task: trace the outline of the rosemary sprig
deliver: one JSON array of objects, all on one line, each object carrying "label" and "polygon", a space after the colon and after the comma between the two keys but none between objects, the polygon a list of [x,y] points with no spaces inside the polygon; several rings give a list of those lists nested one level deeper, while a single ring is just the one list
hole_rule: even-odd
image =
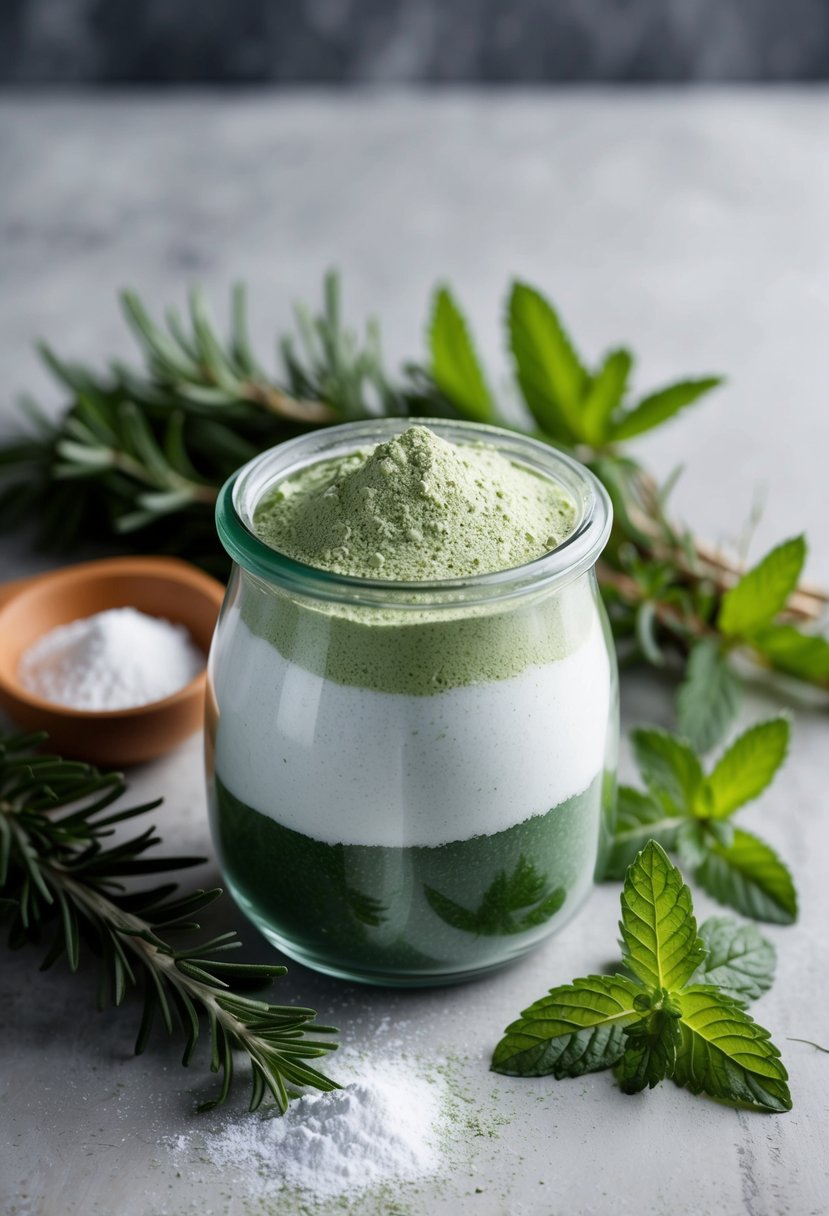
[{"label": "rosemary sprig", "polygon": [[[370,323],[364,342],[344,324],[338,278],[328,274],[320,316],[296,306],[296,333],[278,339],[281,368],[271,375],[251,350],[243,287],[233,290],[229,336],[217,332],[200,291],[191,292],[188,319],[169,309],[164,326],[154,320],[133,292],[121,299],[144,360],[141,371],[116,363],[100,371],[62,361],[46,346],[40,351],[71,400],[58,422],[50,423],[30,398],[21,403],[32,420],[31,433],[0,447],[0,527],[8,529],[36,519],[42,544],[63,550],[87,542],[154,552],[174,552],[222,575],[227,566],[212,524],[217,487],[241,464],[260,451],[308,428],[373,415],[449,416],[507,425],[507,418],[480,363],[463,313],[447,286],[435,292],[425,360],[407,364],[396,382],[384,370],[377,325]],[[685,674],[679,704],[680,727],[701,751],[717,745],[737,713],[740,683],[729,656],[745,650],[757,664],[804,683],[829,689],[829,640],[813,632],[828,603],[825,593],[799,583],[800,567],[761,627],[724,629],[722,613],[730,594],[747,575],[741,563],[715,550],[669,517],[668,500],[674,477],[661,487],[626,449],[629,440],[668,421],[720,385],[718,376],[684,380],[632,401],[628,387],[634,358],[627,348],[615,349],[592,367],[581,357],[551,303],[532,287],[516,282],[507,301],[507,339],[530,433],[583,459],[604,483],[614,503],[615,528],[598,573],[622,659],[677,667]]]},{"label": "rosemary sprig", "polygon": [[335,1042],[307,1036],[337,1033],[317,1023],[312,1009],[277,1005],[241,994],[229,985],[259,986],[286,972],[282,965],[234,963],[221,957],[242,945],[233,931],[177,950],[166,940],[173,933],[200,929],[192,918],[222,895],[219,889],[177,895],[177,883],[163,883],[149,890],[127,890],[123,879],[161,874],[199,864],[200,857],[146,856],[160,841],[152,826],[128,840],[111,841],[116,826],[158,808],[160,800],[124,809],[110,809],[126,788],[121,776],[36,751],[46,735],[0,734],[0,902],[13,913],[8,942],[13,949],[52,935],[41,969],[47,969],[65,954],[71,972],[79,968],[82,942],[98,959],[98,1005],[121,1005],[130,987],[142,987],[143,1010],[135,1046],[137,1055],[145,1050],[156,1016],[170,1035],[178,1022],[184,1039],[183,1066],[189,1066],[205,1022],[209,1033],[211,1070],[222,1074],[218,1096],[198,1109],[208,1109],[226,1101],[234,1076],[234,1049],[246,1054],[252,1069],[251,1111],[257,1109],[269,1093],[284,1113],[293,1086],[330,1090],[338,1086],[307,1062],[335,1049]]}]

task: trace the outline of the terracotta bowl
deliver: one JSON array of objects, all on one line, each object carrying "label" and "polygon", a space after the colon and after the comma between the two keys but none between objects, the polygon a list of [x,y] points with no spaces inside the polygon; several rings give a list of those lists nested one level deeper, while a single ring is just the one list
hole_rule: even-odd
[{"label": "terracotta bowl", "polygon": [[94,561],[0,586],[0,705],[18,726],[27,730],[47,730],[49,735],[48,749],[104,766],[122,767],[156,758],[174,747],[202,725],[206,677],[204,670],[182,689],[164,699],[134,708],[109,711],[86,711],[60,706],[34,695],[21,685],[17,673],[21,655],[33,642],[53,628],[108,609],[127,606],[184,625],[206,656],[225,590],[220,583],[184,561],[163,557],[128,557]]}]

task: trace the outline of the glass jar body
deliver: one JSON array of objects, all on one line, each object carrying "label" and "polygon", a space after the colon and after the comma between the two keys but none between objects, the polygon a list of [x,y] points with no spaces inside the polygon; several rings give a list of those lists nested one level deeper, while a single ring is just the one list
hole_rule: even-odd
[{"label": "glass jar body", "polygon": [[497,968],[526,952],[568,921],[590,892],[612,803],[618,720],[615,656],[593,568],[609,526],[609,503],[588,472],[569,460],[525,438],[466,424],[430,423],[455,442],[487,439],[544,475],[559,476],[577,500],[580,520],[572,543],[518,570],[439,584],[370,583],[311,570],[267,550],[254,538],[254,505],[278,472],[367,439],[381,440],[401,423],[336,427],[325,436],[306,436],[253,461],[223,493],[217,513],[220,534],[235,563],[208,663],[207,764],[211,826],[225,880],[246,915],[284,953],[326,973],[378,984],[417,985],[452,982]]}]

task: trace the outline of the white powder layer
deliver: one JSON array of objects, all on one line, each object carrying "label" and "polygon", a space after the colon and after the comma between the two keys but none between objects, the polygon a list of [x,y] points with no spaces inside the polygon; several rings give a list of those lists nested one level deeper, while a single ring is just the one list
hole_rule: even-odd
[{"label": "white powder layer", "polygon": [[392,1183],[413,1182],[439,1172],[443,1159],[440,1146],[446,1085],[443,1080],[428,1081],[400,1060],[368,1070],[367,1066],[348,1068],[355,1078],[342,1089],[325,1094],[312,1093],[292,1102],[285,1116],[271,1115],[229,1119],[196,1143],[193,1135],[177,1136],[171,1143],[178,1159],[192,1153],[197,1160],[206,1156],[214,1165],[240,1172],[244,1189],[252,1198],[276,1193],[286,1186],[304,1190],[321,1199]]},{"label": "white powder layer", "polygon": [[128,607],[105,611],[53,629],[28,648],[21,657],[18,672],[20,680],[29,691],[53,703],[87,711],[101,711],[131,708],[163,699],[185,686],[204,668],[205,658],[184,627]]},{"label": "white powder layer", "polygon": [[584,791],[604,767],[612,671],[598,616],[581,646],[565,658],[529,668],[517,677],[447,690],[430,696],[388,693],[336,684],[289,661],[238,618],[225,624],[219,653],[212,655],[219,716],[216,740],[216,774],[235,797],[283,825],[324,842],[398,847],[431,846],[503,831]]}]

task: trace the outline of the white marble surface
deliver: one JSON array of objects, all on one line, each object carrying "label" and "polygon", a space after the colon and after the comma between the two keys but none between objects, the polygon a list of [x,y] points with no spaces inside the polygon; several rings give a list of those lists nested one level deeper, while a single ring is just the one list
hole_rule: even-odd
[{"label": "white marble surface", "polygon": [[[0,102],[0,353],[4,384],[0,433],[10,430],[14,389],[33,388],[54,409],[59,403],[30,350],[41,333],[70,357],[129,353],[129,341],[112,304],[117,287],[133,284],[157,305],[181,299],[187,282],[201,280],[216,300],[236,276],[251,283],[254,330],[265,350],[297,295],[314,296],[324,267],[341,265],[353,317],[380,312],[391,357],[418,354],[430,287],[441,276],[456,284],[493,367],[504,369],[499,330],[507,278],[520,273],[550,290],[586,353],[628,339],[640,353],[642,387],[683,372],[725,371],[727,388],[638,449],[660,475],[687,461],[676,506],[709,537],[738,537],[758,490],[767,504],[751,552],[806,526],[811,541],[810,574],[829,584],[826,455],[829,445],[829,249],[825,236],[829,206],[829,93],[795,92],[399,96],[257,95],[77,99],[8,96]],[[282,996],[313,1004],[342,1030],[343,1041],[379,1054],[403,1045],[425,1057],[458,1056],[456,1069],[493,1136],[469,1137],[463,1162],[444,1183],[399,1194],[400,1212],[681,1216],[820,1216],[829,1209],[826,1154],[828,1059],[788,1036],[827,1040],[825,948],[829,895],[822,871],[827,846],[825,713],[799,708],[786,774],[749,813],[753,825],[791,862],[802,895],[798,925],[767,930],[779,949],[779,980],[755,1011],[782,1047],[791,1075],[794,1110],[783,1118],[736,1112],[665,1086],[631,1100],[604,1074],[573,1082],[516,1082],[487,1073],[487,1058],[504,1024],[547,987],[608,963],[614,952],[617,890],[603,887],[563,935],[507,973],[458,989],[392,994],[335,983],[292,965]],[[205,1091],[204,1069],[181,1073],[173,1046],[131,1058],[136,1010],[94,1014],[90,977],[41,976],[27,956],[4,956],[0,969],[0,1210],[22,1216],[250,1213],[264,1210],[229,1171],[173,1159],[163,1137],[194,1129],[193,1094]],[[167,795],[158,822],[171,847],[208,850],[198,739],[134,776],[135,792]],[[624,721],[671,722],[671,685],[653,675],[623,680]],[[4,542],[0,558],[4,578],[44,564],[18,539]],[[777,703],[759,690],[745,709],[751,718]]]}]

